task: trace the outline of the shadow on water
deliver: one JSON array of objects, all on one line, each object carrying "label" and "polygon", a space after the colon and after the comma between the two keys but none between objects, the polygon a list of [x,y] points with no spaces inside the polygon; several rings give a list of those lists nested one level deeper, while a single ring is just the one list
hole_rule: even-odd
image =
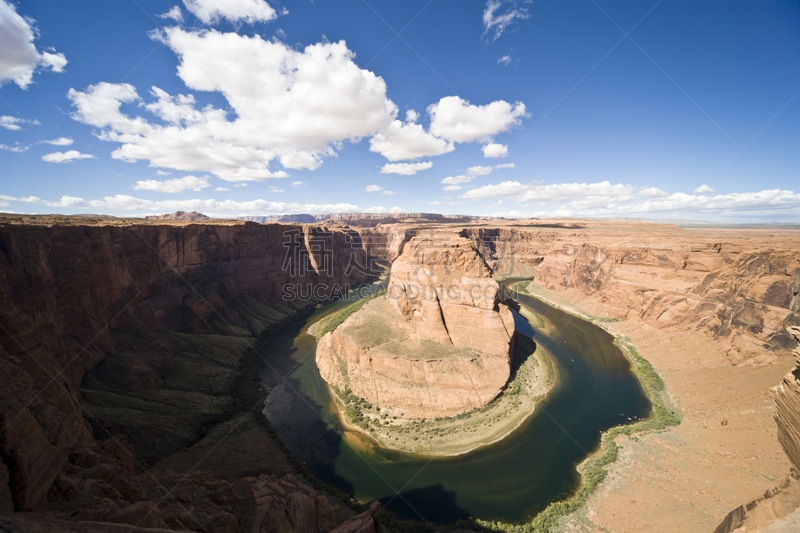
[{"label": "shadow on water", "polygon": [[[388,508],[403,517],[419,520],[418,512],[428,523],[449,523],[469,517],[524,523],[552,502],[571,496],[581,481],[575,467],[598,446],[603,431],[647,417],[652,409],[627,360],[607,332],[526,295],[517,295],[519,305],[536,314],[545,325],[536,329],[515,312],[519,335],[515,340],[514,369],[535,350],[544,349],[550,356],[558,381],[550,395],[537,404],[535,414],[501,442],[455,457],[432,458],[379,449],[349,433],[343,438],[328,391],[314,363],[316,340],[304,332],[305,320],[292,325],[266,348],[277,372],[265,371],[264,384],[273,389],[267,400],[266,413],[282,439],[302,462],[319,478],[366,502],[375,499],[388,503]],[[401,486],[403,498],[392,498]],[[280,378],[288,372],[292,372],[285,381]]]},{"label": "shadow on water", "polygon": [[469,512],[457,505],[455,492],[446,490],[441,484],[403,492],[396,496],[387,497],[380,500],[381,504],[392,510],[397,516],[406,519],[430,521],[427,517],[436,516],[439,523],[452,523],[462,520],[468,520],[472,517]]},{"label": "shadow on water", "polygon": [[298,347],[296,341],[309,320],[308,316],[293,322],[269,343],[264,354],[270,364],[261,370],[262,384],[270,390],[264,411],[279,436],[301,462],[323,482],[333,485],[350,494],[354,491],[353,485],[335,473],[335,465],[330,458],[338,456],[343,438],[339,432],[330,428],[324,417],[325,407],[304,393],[301,380],[293,375],[303,369],[304,365],[314,364],[315,346],[304,350],[303,343]]}]

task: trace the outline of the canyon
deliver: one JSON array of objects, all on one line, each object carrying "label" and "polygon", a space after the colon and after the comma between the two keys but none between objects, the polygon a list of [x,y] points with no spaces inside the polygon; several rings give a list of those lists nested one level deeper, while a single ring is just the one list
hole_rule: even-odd
[{"label": "canyon", "polygon": [[[269,354],[259,353],[260,342],[323,300],[282,300],[286,285],[354,286],[371,278],[367,270],[347,266],[377,262],[398,264],[397,283],[402,281],[402,257],[411,241],[438,224],[428,221],[340,220],[318,225],[266,224],[238,221],[144,221],[8,216],[0,220],[0,427],[0,524],[20,530],[115,531],[114,522],[133,526],[216,531],[259,530],[310,532],[382,529],[377,509],[360,508],[307,476],[254,408],[265,395],[252,380],[259,364],[269,364]],[[789,379],[795,363],[790,353],[796,343],[787,329],[800,323],[800,231],[788,229],[684,229],[671,225],[640,222],[562,220],[456,221],[447,225],[474,248],[496,276],[534,278],[527,291],[557,305],[608,320],[608,329],[628,337],[659,373],[684,419],[679,427],[618,440],[621,450],[606,479],[566,527],[618,531],[713,530],[731,511],[765,493],[788,495],[796,482],[784,481],[796,458],[797,388]],[[423,316],[434,309],[399,299],[400,308]],[[443,338],[439,324],[427,320],[421,330]],[[769,389],[786,379],[775,403]],[[447,325],[446,305],[438,304]]]}]

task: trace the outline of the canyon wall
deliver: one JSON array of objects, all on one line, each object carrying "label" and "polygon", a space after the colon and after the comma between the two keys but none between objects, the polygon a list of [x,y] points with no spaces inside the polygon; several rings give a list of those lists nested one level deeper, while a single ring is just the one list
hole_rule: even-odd
[{"label": "canyon wall", "polygon": [[[772,361],[775,350],[787,350],[794,344],[785,327],[800,324],[800,243],[792,247],[792,237],[759,233],[687,230],[663,224],[568,221],[548,224],[508,224],[485,228],[465,227],[460,234],[472,240],[496,275],[524,278],[534,277],[534,283],[603,316],[633,319],[661,330],[695,330],[721,342],[731,364],[756,364]],[[364,240],[372,243],[370,250],[391,261],[400,254],[406,242],[417,233],[425,234],[443,229],[417,228],[398,224],[358,230]]]},{"label": "canyon wall", "polygon": [[[116,462],[100,460],[92,429],[115,432],[132,405],[172,405],[172,418],[165,418],[162,429],[149,415],[139,422],[166,431],[186,414],[205,409],[210,402],[220,404],[206,423],[230,410],[224,395],[249,343],[264,330],[319,300],[281,300],[287,285],[326,287],[355,285],[367,280],[367,275],[347,265],[367,260],[357,235],[307,226],[263,225],[248,223],[235,225],[168,225],[88,226],[0,225],[0,428],[0,510],[43,511],[48,507],[48,493],[60,475],[68,475],[62,485],[88,468]],[[185,353],[208,357],[208,346],[218,341],[215,352],[223,362],[207,361],[218,373],[201,376],[209,391],[184,391],[173,382],[186,373],[180,366]],[[83,416],[89,403],[98,414],[100,425],[92,428]],[[176,451],[193,442],[179,441],[162,443],[164,453]],[[107,398],[131,402],[116,409]],[[141,440],[154,440],[145,427]],[[91,393],[87,404],[81,399],[84,389]],[[213,380],[224,382],[215,393]],[[193,346],[199,338],[209,345]],[[94,381],[86,385],[87,371]],[[187,439],[196,440],[194,429]]]}]

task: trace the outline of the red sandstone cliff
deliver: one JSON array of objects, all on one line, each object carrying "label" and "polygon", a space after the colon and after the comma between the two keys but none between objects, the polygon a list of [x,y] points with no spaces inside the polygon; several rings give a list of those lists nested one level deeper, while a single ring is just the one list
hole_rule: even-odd
[{"label": "red sandstone cliff", "polygon": [[[152,340],[152,332],[178,332],[201,335],[227,333],[239,326],[244,335],[255,335],[278,318],[313,302],[284,302],[280,298],[287,283],[330,286],[363,283],[367,275],[355,269],[346,272],[351,256],[362,264],[366,258],[358,240],[339,231],[327,232],[323,228],[248,224],[235,225],[192,225],[177,228],[169,225],[113,226],[0,226],[0,454],[0,511],[45,511],[50,490],[61,498],[73,493],[87,499],[92,489],[75,480],[93,479],[97,490],[114,491],[120,499],[104,500],[104,519],[142,500],[143,495],[126,480],[130,470],[97,451],[90,426],[83,417],[79,388],[86,373],[114,352],[117,365],[108,378],[98,374],[98,388],[110,391],[161,390],[165,364],[179,356],[175,350],[189,350],[177,341],[159,347],[131,348],[136,343],[120,345],[119,338]],[[101,477],[82,473],[87,469],[105,469]],[[230,368],[235,369],[242,350],[233,353]],[[104,424],[115,423],[116,410]],[[173,449],[187,444],[166,444]]]}]

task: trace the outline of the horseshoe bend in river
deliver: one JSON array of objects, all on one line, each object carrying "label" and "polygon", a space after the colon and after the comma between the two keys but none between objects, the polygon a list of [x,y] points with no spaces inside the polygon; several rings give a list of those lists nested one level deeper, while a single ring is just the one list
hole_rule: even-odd
[{"label": "horseshoe bend in river", "polygon": [[516,313],[517,331],[532,338],[550,354],[558,378],[552,391],[536,404],[535,412],[516,430],[498,442],[455,457],[435,457],[410,454],[377,447],[367,437],[345,430],[339,420],[338,411],[315,365],[316,338],[307,331],[315,322],[353,301],[332,303],[289,326],[267,346],[272,366],[262,371],[263,384],[271,389],[264,410],[283,441],[316,477],[364,500],[380,500],[399,516],[441,524],[471,517],[520,523],[528,520],[552,502],[570,497],[581,481],[575,467],[599,445],[602,431],[649,416],[652,407],[626,358],[613,343],[613,337],[600,328],[531,297],[518,293],[514,299],[543,319],[545,326],[535,330]]}]

